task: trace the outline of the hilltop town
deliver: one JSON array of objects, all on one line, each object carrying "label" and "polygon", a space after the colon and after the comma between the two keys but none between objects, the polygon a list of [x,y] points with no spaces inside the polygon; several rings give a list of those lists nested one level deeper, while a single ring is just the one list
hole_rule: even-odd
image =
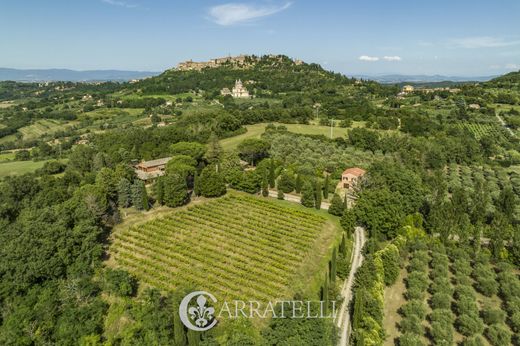
[{"label": "hilltop town", "polygon": [[[187,61],[179,63],[176,68],[177,70],[184,71],[188,71],[195,70],[199,71],[205,68],[214,68],[219,67],[225,65],[229,65],[238,68],[248,68],[252,66],[262,58],[254,55],[240,55],[233,57],[232,56],[210,59],[209,61],[201,62],[196,62],[191,59]],[[267,57],[281,61],[285,56],[279,55],[268,55]],[[303,64],[303,60],[293,59],[294,64],[299,65]]]}]

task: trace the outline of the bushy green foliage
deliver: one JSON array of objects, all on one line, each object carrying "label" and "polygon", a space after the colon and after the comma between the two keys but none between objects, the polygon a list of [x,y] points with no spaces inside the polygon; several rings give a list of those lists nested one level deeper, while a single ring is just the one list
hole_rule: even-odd
[{"label": "bushy green foliage", "polygon": [[199,178],[199,190],[201,195],[205,197],[218,197],[224,195],[226,192],[226,187],[224,179],[222,175],[216,171],[215,166],[206,166],[202,171]]},{"label": "bushy green foliage", "polygon": [[342,216],[345,210],[345,207],[342,199],[338,194],[334,194],[332,198],[330,206],[328,210],[329,213],[336,216]]},{"label": "bushy green foliage", "polygon": [[455,324],[457,329],[462,335],[467,336],[473,336],[477,334],[481,334],[484,329],[484,325],[481,319],[477,316],[473,314],[472,315],[464,314],[459,314],[455,322]]},{"label": "bushy green foliage", "polygon": [[420,346],[425,344],[422,340],[421,335],[419,335],[415,333],[406,333],[399,336],[398,343],[399,346]]},{"label": "bushy green foliage", "polygon": [[451,305],[451,295],[446,293],[440,292],[433,294],[430,300],[430,304],[433,310],[434,309],[450,309]]},{"label": "bushy green foliage", "polygon": [[485,335],[492,345],[507,345],[511,344],[511,334],[506,326],[502,324],[494,324],[486,328]]},{"label": "bushy green foliage", "polygon": [[109,292],[116,295],[124,297],[131,296],[135,294],[137,290],[138,283],[136,278],[124,270],[118,269],[114,269],[106,268],[104,275],[104,288]]}]

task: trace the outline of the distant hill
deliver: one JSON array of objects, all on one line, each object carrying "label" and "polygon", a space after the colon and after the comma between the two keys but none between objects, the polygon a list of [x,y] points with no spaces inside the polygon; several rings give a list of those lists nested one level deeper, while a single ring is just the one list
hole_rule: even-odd
[{"label": "distant hill", "polygon": [[409,83],[428,83],[451,82],[483,82],[488,81],[492,79],[497,76],[481,76],[469,77],[455,76],[433,75],[408,75],[392,74],[390,75],[356,75],[353,77],[358,78],[373,80],[381,83],[392,84],[396,84],[408,82]]},{"label": "distant hill", "polygon": [[158,75],[160,72],[136,71],[106,70],[94,70],[80,71],[65,69],[22,69],[0,68],[0,81],[36,82],[53,81],[70,81],[74,82],[89,81],[128,81],[134,79],[141,79],[147,77]]},{"label": "distant hill", "polygon": [[515,71],[517,72],[511,72],[493,79],[492,78],[491,82],[508,83],[519,83],[520,81],[520,71]]}]

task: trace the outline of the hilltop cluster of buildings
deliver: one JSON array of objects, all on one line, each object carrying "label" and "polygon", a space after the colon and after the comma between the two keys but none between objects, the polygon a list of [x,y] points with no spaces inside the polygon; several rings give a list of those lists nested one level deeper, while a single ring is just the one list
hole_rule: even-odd
[{"label": "hilltop cluster of buildings", "polygon": [[[187,71],[194,70],[199,71],[205,68],[215,68],[223,65],[230,64],[239,67],[243,68],[248,67],[252,65],[257,61],[258,61],[262,58],[260,57],[248,55],[241,55],[233,57],[229,56],[230,57],[215,58],[205,62],[196,62],[191,59],[187,61],[179,63],[175,69],[182,71]],[[284,56],[278,55],[268,55],[268,58],[273,59],[277,59],[282,60]],[[303,61],[299,60],[292,60],[297,65],[303,64]]]}]

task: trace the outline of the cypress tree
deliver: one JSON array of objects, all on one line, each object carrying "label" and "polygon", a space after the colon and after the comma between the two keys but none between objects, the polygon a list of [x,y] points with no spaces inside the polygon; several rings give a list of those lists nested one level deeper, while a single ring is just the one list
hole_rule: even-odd
[{"label": "cypress tree", "polygon": [[348,193],[346,190],[344,198],[344,208],[347,209],[348,209],[348,199],[347,197]]},{"label": "cypress tree", "polygon": [[131,204],[131,185],[129,181],[125,178],[121,178],[119,182],[117,187],[118,195],[118,203],[119,207],[124,208],[128,208]]},{"label": "cypress tree", "polygon": [[194,177],[194,181],[193,184],[194,184],[193,188],[193,192],[195,196],[200,196],[200,179],[198,173],[196,172]]},{"label": "cypress tree", "polygon": [[262,196],[264,197],[268,197],[269,193],[268,186],[268,180],[265,174],[264,175],[262,181],[262,186],[261,184],[262,192]]},{"label": "cypress tree", "polygon": [[330,275],[331,283],[334,283],[336,278],[337,272],[337,267],[336,260],[337,254],[336,249],[335,247],[332,254],[331,265],[331,271]]},{"label": "cypress tree", "polygon": [[188,197],[187,186],[185,178],[177,174],[167,174],[162,180],[164,185],[163,189],[164,193],[164,203],[169,207],[176,207],[180,206],[184,204],[188,201]]},{"label": "cypress tree", "polygon": [[206,160],[212,165],[218,165],[222,156],[223,152],[223,150],[215,133],[212,133],[209,138],[207,150],[205,156]]},{"label": "cypress tree", "polygon": [[329,299],[329,286],[328,273],[326,273],[324,282],[323,287],[323,299],[322,299],[324,303],[324,313],[325,315],[328,311]]},{"label": "cypress tree", "polygon": [[177,300],[175,300],[173,306],[174,311],[173,312],[173,321],[174,341],[174,345],[177,346],[185,346],[187,342],[183,323],[182,322],[179,315],[179,304]]},{"label": "cypress tree", "polygon": [[295,189],[296,193],[300,193],[302,189],[302,185],[303,185],[302,179],[300,174],[298,174],[296,178],[295,185]]},{"label": "cypress tree", "polygon": [[314,207],[314,200],[315,200],[314,196],[314,192],[312,186],[310,182],[307,182],[303,185],[302,190],[301,203],[303,206],[311,208]]},{"label": "cypress tree", "polygon": [[200,333],[196,331],[189,329],[187,333],[188,346],[199,346],[200,342]]},{"label": "cypress tree", "polygon": [[354,308],[352,322],[352,326],[353,330],[359,329],[358,328],[363,317],[364,294],[364,293],[362,289],[357,289],[355,294],[354,297]]},{"label": "cypress tree", "polygon": [[284,192],[282,190],[278,190],[277,193],[278,193],[277,198],[280,200],[284,200]]},{"label": "cypress tree", "polygon": [[322,189],[319,180],[316,180],[315,185],[314,192],[314,196],[315,200],[314,203],[315,209],[318,209],[318,211],[321,207],[322,195]]},{"label": "cypress tree", "polygon": [[329,213],[336,216],[342,216],[345,210],[345,208],[344,203],[341,198],[338,194],[334,194],[332,198],[330,206],[328,210]]},{"label": "cypress tree", "polygon": [[269,187],[271,188],[275,188],[276,184],[275,179],[276,181],[275,170],[274,159],[271,158],[270,160],[269,169],[269,174],[268,178],[269,182]]},{"label": "cypress tree", "polygon": [[330,179],[328,174],[327,174],[324,181],[323,192],[323,197],[324,199],[328,199],[329,187],[330,183],[329,179]]},{"label": "cypress tree", "polygon": [[132,201],[135,208],[139,210],[148,210],[149,206],[148,196],[147,193],[146,188],[143,181],[137,180],[136,180],[132,186]]},{"label": "cypress tree", "polygon": [[344,257],[346,257],[346,242],[344,234],[342,237],[342,241],[341,241],[339,249],[339,253]]},{"label": "cypress tree", "polygon": [[153,186],[155,197],[159,204],[162,205],[164,204],[164,184],[163,177],[159,177]]}]

